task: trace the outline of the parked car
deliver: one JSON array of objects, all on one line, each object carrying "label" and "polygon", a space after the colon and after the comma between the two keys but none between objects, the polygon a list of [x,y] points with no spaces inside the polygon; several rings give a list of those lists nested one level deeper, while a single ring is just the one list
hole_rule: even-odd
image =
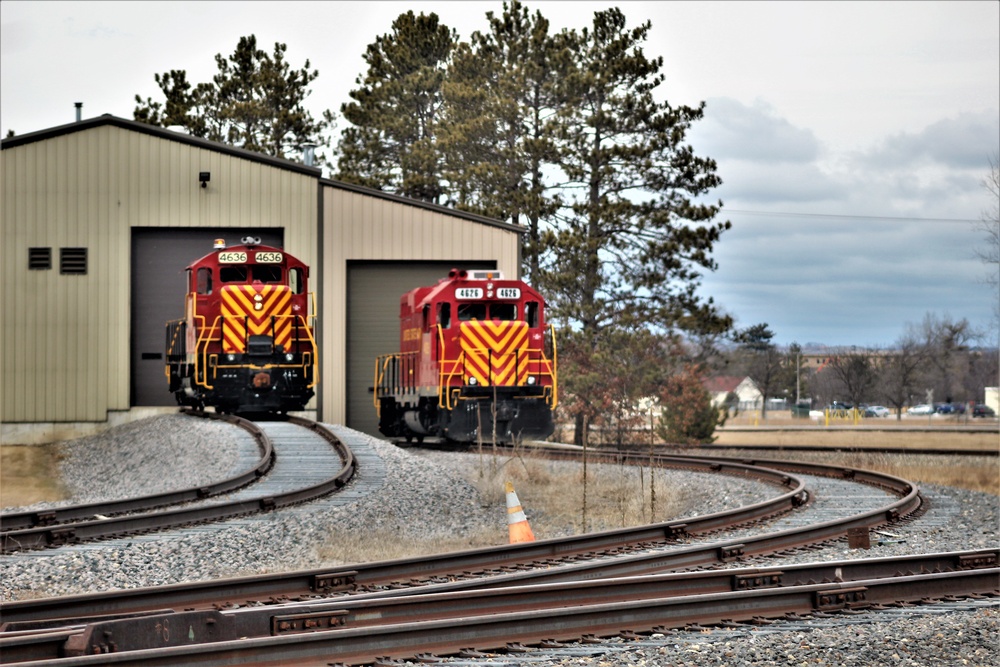
[{"label": "parked car", "polygon": [[975,417],[992,417],[996,414],[992,408],[986,405],[982,404],[977,404],[973,407],[972,416]]},{"label": "parked car", "polygon": [[864,417],[885,417],[889,416],[891,411],[886,406],[875,405],[873,406],[869,406],[865,408]]},{"label": "parked car", "polygon": [[907,415],[931,415],[935,413],[935,406],[928,404],[921,404],[909,408],[907,411]]},{"label": "parked car", "polygon": [[939,404],[935,407],[938,414],[954,414],[959,412],[958,407],[952,404],[949,403]]}]

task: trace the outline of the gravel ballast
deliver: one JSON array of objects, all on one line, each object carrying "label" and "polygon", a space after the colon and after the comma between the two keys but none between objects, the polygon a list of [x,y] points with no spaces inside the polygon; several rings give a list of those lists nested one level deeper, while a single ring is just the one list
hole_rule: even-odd
[{"label": "gravel ballast", "polygon": [[[324,559],[322,546],[343,536],[390,533],[399,539],[428,540],[494,531],[499,542],[506,539],[506,509],[483,497],[471,482],[479,457],[442,452],[412,452],[337,426],[337,434],[366,449],[379,463],[361,466],[347,490],[358,489],[360,497],[346,507],[320,502],[226,523],[218,530],[175,531],[30,554],[0,557],[0,597],[3,601],[91,592],[344,564]],[[702,633],[675,631],[634,644],[611,641],[571,655],[520,655],[514,663],[500,655],[482,664],[671,665],[872,665],[1000,665],[998,601],[977,604],[932,605],[894,614],[874,612],[813,626],[779,623],[755,630]],[[230,425],[171,415],[144,420],[63,445],[62,471],[74,503],[147,494],[219,480],[238,472],[241,449],[255,445]],[[799,557],[798,561],[890,556],[998,546],[998,496],[924,484],[920,488],[931,504],[922,518],[874,533],[871,550],[849,550],[843,541]],[[676,485],[695,485],[681,494],[680,515],[690,516],[757,502],[776,493],[774,487],[736,478],[703,476],[677,472]]]}]

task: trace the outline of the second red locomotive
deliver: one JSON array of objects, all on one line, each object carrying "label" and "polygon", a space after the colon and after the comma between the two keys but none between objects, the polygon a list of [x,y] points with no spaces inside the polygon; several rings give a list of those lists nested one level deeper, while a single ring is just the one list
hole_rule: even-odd
[{"label": "second red locomotive", "polygon": [[214,250],[187,267],[187,292],[184,318],[166,324],[166,376],[179,404],[198,407],[213,406],[221,413],[279,413],[302,410],[313,395],[317,379],[317,347],[314,337],[315,301],[308,289],[308,266],[281,249],[262,245],[259,238],[245,237],[239,246],[227,247],[223,240],[216,241]]},{"label": "second red locomotive", "polygon": [[421,441],[426,435],[461,442],[512,442],[522,439],[542,439],[554,432],[552,413],[557,403],[557,374],[554,329],[545,323],[545,302],[538,293],[521,280],[507,280],[497,271],[461,271],[454,269],[436,285],[417,288],[403,295],[400,304],[400,352],[377,357],[375,372],[375,405],[379,415],[379,429],[385,436]]}]

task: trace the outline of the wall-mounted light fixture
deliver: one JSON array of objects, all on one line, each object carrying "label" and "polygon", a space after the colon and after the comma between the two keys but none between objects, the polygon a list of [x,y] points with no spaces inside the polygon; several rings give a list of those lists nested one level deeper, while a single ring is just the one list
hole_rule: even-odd
[{"label": "wall-mounted light fixture", "polygon": [[207,188],[207,184],[210,180],[211,176],[209,171],[203,171],[199,173],[199,179],[202,188]]}]

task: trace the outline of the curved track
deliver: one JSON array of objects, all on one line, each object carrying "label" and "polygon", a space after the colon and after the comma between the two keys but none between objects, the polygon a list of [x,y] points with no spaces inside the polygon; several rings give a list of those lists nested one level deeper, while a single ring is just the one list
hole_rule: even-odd
[{"label": "curved track", "polygon": [[[175,491],[116,501],[98,502],[66,506],[48,510],[0,513],[0,534],[27,529],[82,521],[92,519],[97,515],[106,516],[143,511],[197,500],[215,496],[235,490],[253,482],[268,471],[273,463],[274,455],[272,443],[263,431],[250,421],[228,415],[182,410],[183,414],[229,422],[247,431],[255,439],[260,455],[258,459],[249,469],[214,484],[188,488]],[[0,547],[0,552],[6,552],[5,547]]]},{"label": "curved track", "polygon": [[[765,503],[686,520],[551,540],[341,568],[315,570],[98,594],[13,602],[0,605],[0,614],[7,620],[34,620],[59,616],[88,616],[96,614],[126,613],[165,608],[198,608],[245,603],[249,600],[310,599],[346,593],[391,591],[445,581],[472,581],[468,586],[492,585],[481,580],[486,576],[497,586],[510,585],[516,580],[536,582],[617,576],[718,565],[756,555],[779,552],[842,537],[852,528],[880,526],[916,511],[921,506],[918,492],[908,481],[876,473],[850,471],[857,481],[894,490],[877,507],[858,512],[849,509],[839,518],[773,532],[721,540],[704,540],[699,544],[686,544],[693,536],[765,519],[804,505],[804,482],[786,472],[732,462],[680,457],[664,457],[658,463],[768,478],[786,487],[786,492]],[[844,479],[844,468],[805,464],[809,470]]]},{"label": "curved track", "polygon": [[[852,468],[786,461],[658,457],[654,464],[766,479],[785,491],[764,504],[675,522],[497,548],[337,568],[0,605],[7,632],[0,636],[0,648],[8,655],[52,665],[131,664],[392,664],[397,657],[433,661],[432,655],[455,655],[474,659],[489,651],[513,654],[559,647],[563,641],[597,641],[597,637],[639,638],[638,634],[717,623],[730,628],[771,618],[808,618],[960,595],[998,595],[998,550],[787,566],[778,559],[750,568],[737,566],[762,555],[786,554],[916,516],[922,510],[919,490],[905,479]],[[120,620],[97,620],[95,614],[129,616]],[[645,454],[632,462],[650,464]]]},{"label": "curved track", "polygon": [[[312,421],[291,417],[284,421],[254,423],[237,417],[223,417],[254,435],[262,454],[257,464],[239,475],[207,487],[199,487],[139,498],[66,507],[51,511],[11,514],[0,516],[0,553],[6,554],[145,532],[267,511],[315,499],[342,488],[353,476],[356,464],[353,452],[328,429]],[[224,418],[209,414],[184,411],[189,414],[209,418]]]}]

